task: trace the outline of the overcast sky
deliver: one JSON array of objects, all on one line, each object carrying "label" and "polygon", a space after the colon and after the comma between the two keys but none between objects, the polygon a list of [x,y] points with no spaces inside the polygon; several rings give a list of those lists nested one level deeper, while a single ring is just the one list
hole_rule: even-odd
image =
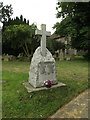
[{"label": "overcast sky", "polygon": [[57,11],[56,10],[56,2],[57,4],[58,0],[3,0],[1,1],[5,4],[3,5],[8,5],[12,4],[13,9],[13,13],[14,12],[12,16],[13,18],[17,16],[20,17],[21,14],[24,15],[22,16],[28,20],[29,18],[29,24],[36,23],[39,29],[40,29],[40,25],[42,24],[46,24],[46,27],[47,31],[51,31],[52,34],[55,31],[52,28],[55,23],[61,20],[59,19],[57,19],[56,16]]}]

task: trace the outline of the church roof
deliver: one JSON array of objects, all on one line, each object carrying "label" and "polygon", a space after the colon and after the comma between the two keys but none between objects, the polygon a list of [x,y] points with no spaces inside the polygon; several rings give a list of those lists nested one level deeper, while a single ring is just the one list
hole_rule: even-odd
[{"label": "church roof", "polygon": [[53,33],[50,37],[50,38],[55,39],[61,38],[60,37],[60,35],[54,34]]}]

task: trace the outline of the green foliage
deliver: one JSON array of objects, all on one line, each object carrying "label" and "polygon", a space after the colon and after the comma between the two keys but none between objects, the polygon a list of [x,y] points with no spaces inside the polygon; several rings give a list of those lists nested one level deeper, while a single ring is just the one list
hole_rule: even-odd
[{"label": "green foliage", "polygon": [[8,21],[8,20],[13,13],[13,10],[12,5],[7,5],[3,6],[3,2],[0,2],[0,6],[2,13],[2,17],[1,22],[4,23],[7,21]]},{"label": "green foliage", "polygon": [[12,47],[14,48],[18,48],[24,45],[26,39],[31,37],[32,32],[31,34],[30,30],[31,32],[30,26],[24,25],[15,25],[11,26],[7,26],[4,33],[3,34],[3,43],[7,41],[7,42],[11,42]]},{"label": "green foliage", "polygon": [[77,35],[78,34],[76,29],[77,25],[77,24],[73,22],[71,17],[68,16],[64,19],[59,23],[59,22],[55,24],[53,28],[57,28],[56,29],[55,33],[60,35],[62,37],[66,37],[66,40],[68,36],[74,37],[74,39]]},{"label": "green foliage", "polygon": [[61,49],[65,49],[65,44],[59,41],[59,42],[54,39],[52,40],[53,42],[54,51],[60,50]]},{"label": "green foliage", "polygon": [[23,15],[20,15],[20,18],[16,16],[16,18],[12,19],[14,18],[11,19],[10,17],[9,19],[5,24],[5,26],[14,25],[26,24],[29,25],[29,20],[25,20],[27,19],[23,18]]},{"label": "green foliage", "polygon": [[29,20],[26,20],[26,18],[23,18],[23,15],[20,16],[20,18],[16,16],[17,17],[13,19],[13,17],[11,20],[11,15],[13,14],[13,10],[11,5],[9,6],[10,5],[3,6],[3,3],[0,3],[0,9],[2,12],[2,20],[1,18],[3,25],[2,35],[2,39],[3,43],[2,41],[3,50],[2,52],[7,54],[8,52],[8,54],[17,55],[22,52],[24,51],[26,55],[26,56],[30,56],[30,52],[32,57],[33,52],[38,45],[38,40],[36,39],[38,39],[35,35],[35,33],[34,35],[36,27],[33,23],[30,27],[29,24]]},{"label": "green foliage", "polygon": [[90,61],[90,56],[89,52],[87,53],[84,55],[83,55],[86,60]]},{"label": "green foliage", "polygon": [[65,49],[65,44],[59,41],[59,42],[54,39],[53,39],[49,37],[50,38],[47,38],[46,44],[47,42],[47,47],[52,54],[55,54],[55,51],[62,49]]},{"label": "green foliage", "polygon": [[[7,44],[12,48],[15,50],[18,49],[23,48],[24,51],[27,56],[31,56],[30,55],[28,47],[32,47],[34,45],[32,44],[37,44],[37,38],[35,36],[35,31],[36,27],[33,23],[31,26],[23,24],[19,24],[21,25],[11,25],[6,27],[5,30],[2,35],[3,35],[2,38],[3,44]],[[30,49],[32,53],[34,51],[31,49]],[[34,50],[35,48],[36,47],[33,48]]]},{"label": "green foliage", "polygon": [[56,23],[53,28],[56,28],[56,34],[59,34],[61,36],[69,36],[67,35],[71,36],[72,39],[71,40],[72,47],[77,49],[80,50],[80,49],[87,50],[88,48],[88,27],[90,24],[88,21],[89,17],[88,16],[90,13],[89,14],[90,5],[89,3],[77,2],[58,2],[57,6],[56,10],[57,8],[57,18],[58,18],[62,17],[62,21],[60,23]]},{"label": "green foliage", "polygon": [[54,54],[54,49],[53,44],[53,40],[49,37],[48,39],[47,37],[46,45],[49,51],[53,54]]}]

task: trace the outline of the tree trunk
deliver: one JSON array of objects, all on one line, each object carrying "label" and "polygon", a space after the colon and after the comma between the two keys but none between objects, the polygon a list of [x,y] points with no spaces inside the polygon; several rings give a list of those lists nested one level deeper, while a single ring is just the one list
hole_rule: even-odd
[{"label": "tree trunk", "polygon": [[25,45],[28,56],[30,56],[28,48],[26,41],[25,40]]},{"label": "tree trunk", "polygon": [[26,51],[24,47],[23,48],[23,49],[27,57],[28,57],[27,51]]}]

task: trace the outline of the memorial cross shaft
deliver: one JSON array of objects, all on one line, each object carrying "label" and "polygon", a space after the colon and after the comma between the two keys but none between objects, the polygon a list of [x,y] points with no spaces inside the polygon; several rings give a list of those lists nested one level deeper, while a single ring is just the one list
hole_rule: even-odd
[{"label": "memorial cross shaft", "polygon": [[41,53],[44,57],[46,54],[46,36],[51,36],[51,32],[47,32],[46,29],[46,25],[44,24],[41,25],[41,30],[37,30],[35,31],[35,35],[41,35]]}]

